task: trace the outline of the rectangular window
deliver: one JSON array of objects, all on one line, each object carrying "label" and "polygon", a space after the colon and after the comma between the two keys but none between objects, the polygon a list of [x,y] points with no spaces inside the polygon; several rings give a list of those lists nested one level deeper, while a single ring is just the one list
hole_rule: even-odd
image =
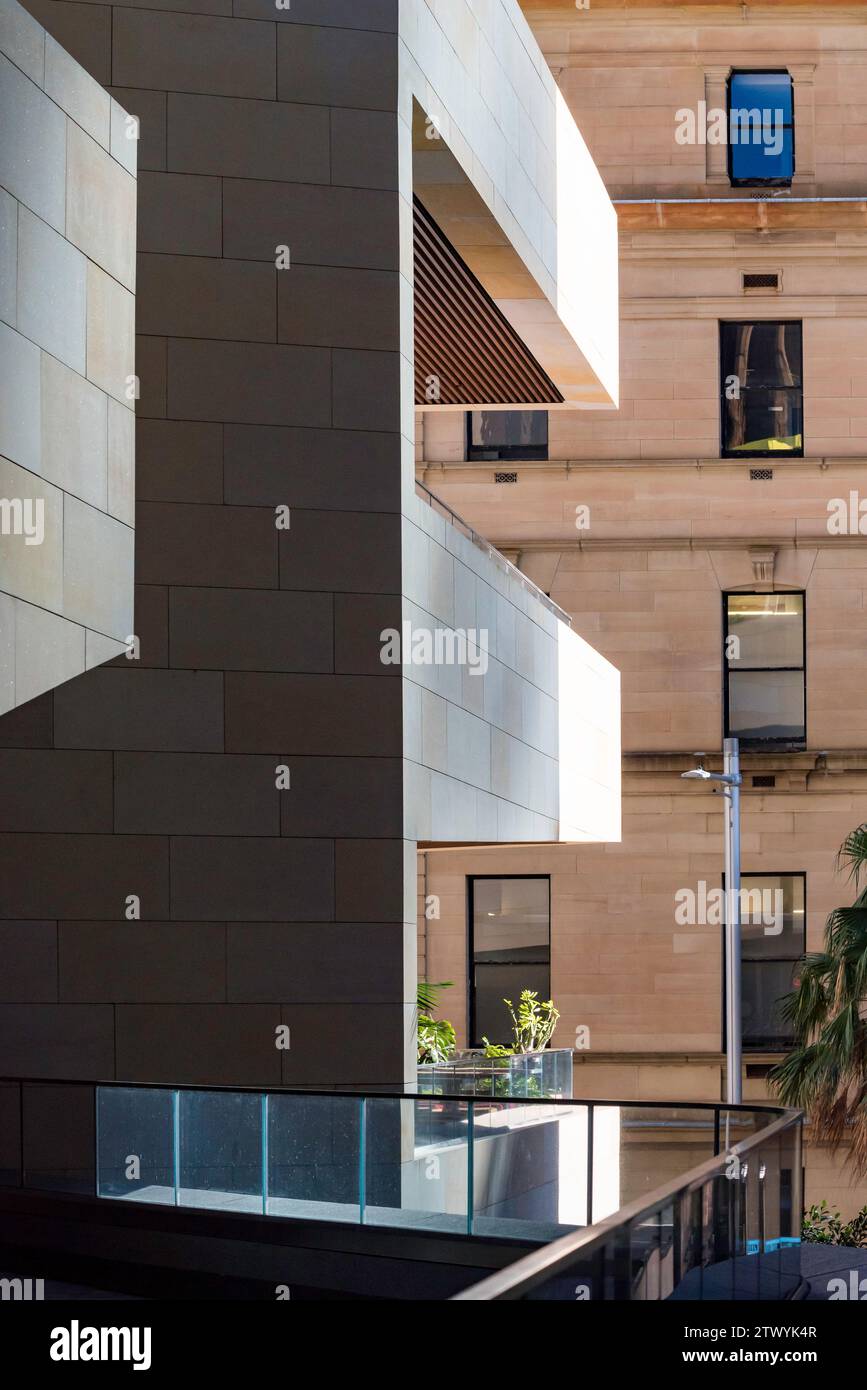
[{"label": "rectangular window", "polygon": [[803,593],[731,593],[724,595],[725,736],[736,737],[750,747],[802,748],[805,744],[805,597]]},{"label": "rectangular window", "polygon": [[533,411],[481,411],[467,412],[468,444],[467,456],[469,460],[548,460],[548,412],[543,410]]},{"label": "rectangular window", "polygon": [[742,874],[741,883],[741,914],[742,960],[741,976],[743,1044],[745,1050],[782,1051],[793,1043],[792,1027],[783,1019],[780,1008],[781,999],[792,990],[797,966],[806,951],[805,878],[804,873],[784,874]]},{"label": "rectangular window", "polygon": [[756,321],[752,322],[720,322],[721,453],[723,457],[750,457],[782,453],[803,456],[802,326],[800,322]]},{"label": "rectangular window", "polygon": [[504,999],[511,999],[516,1005],[523,989],[537,990],[540,1000],[547,1000],[551,994],[550,963],[550,879],[546,877],[482,877],[469,878],[469,953],[470,975],[469,1033],[471,1046],[481,1046],[485,1035],[492,1043],[507,1044],[512,1043],[512,1025]]},{"label": "rectangular window", "polygon": [[790,186],[794,173],[793,85],[791,76],[786,71],[770,72],[733,72],[729,80],[728,93],[729,178],[733,186]]}]

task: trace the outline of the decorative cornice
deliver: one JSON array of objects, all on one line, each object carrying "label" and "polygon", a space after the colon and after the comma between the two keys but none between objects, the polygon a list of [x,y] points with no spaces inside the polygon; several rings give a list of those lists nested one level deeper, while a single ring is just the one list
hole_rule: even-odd
[{"label": "decorative cornice", "polygon": [[[782,475],[786,471],[820,470],[824,472],[839,468],[867,469],[867,455],[847,457],[832,456],[792,457],[781,455],[772,458],[730,459],[696,457],[600,459],[562,459],[511,461],[508,469],[521,473],[537,475],[537,480],[546,478],[555,481],[574,473],[590,471],[679,469],[745,472],[759,465],[772,467]],[[417,471],[423,481],[449,481],[449,474],[455,474],[454,481],[484,484],[493,483],[493,473],[500,466],[494,463],[481,464],[474,461],[430,461],[418,464]]]},{"label": "decorative cornice", "polygon": [[[741,770],[749,773],[767,773],[775,768],[787,772],[825,774],[858,773],[867,772],[867,748],[846,748],[834,750],[770,750],[766,752],[747,751],[741,753]],[[672,774],[677,775],[695,766],[696,754],[676,751],[630,751],[622,753],[622,765],[624,773]],[[709,771],[723,771],[722,752],[702,752],[702,761]],[[696,788],[679,787],[686,794],[697,794]],[[784,794],[785,788],[779,788],[777,794]]]},{"label": "decorative cornice", "polygon": [[786,318],[804,319],[809,318],[864,318],[867,314],[867,295],[814,295],[797,297],[792,295],[745,296],[741,294],[713,297],[697,296],[630,298],[621,304],[621,321],[668,320],[683,320],[686,312],[692,321],[705,317],[715,319],[744,315],[747,302],[751,319],[779,319],[784,309]]},{"label": "decorative cornice", "polygon": [[757,543],[762,549],[789,550],[807,552],[818,549],[858,549],[863,551],[867,542],[863,536],[841,536],[819,535],[812,537],[775,537],[769,540],[744,536],[688,537],[666,537],[656,533],[648,537],[633,536],[626,538],[592,538],[534,539],[520,540],[491,538],[491,544],[502,553],[518,550],[523,556],[529,553],[566,553],[601,550],[608,551],[701,551],[705,550],[751,552]]}]

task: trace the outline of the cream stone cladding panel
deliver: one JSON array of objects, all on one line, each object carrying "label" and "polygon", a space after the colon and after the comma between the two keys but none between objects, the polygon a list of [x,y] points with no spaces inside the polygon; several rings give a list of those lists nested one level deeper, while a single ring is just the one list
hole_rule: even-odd
[{"label": "cream stone cladding panel", "polygon": [[867,122],[867,35],[855,5],[833,3],[770,6],[724,3],[711,7],[697,5],[616,7],[602,2],[580,10],[562,3],[547,7],[528,2],[523,7],[613,197],[703,196],[729,192],[724,149],[676,142],[677,110],[697,110],[699,101],[725,109],[725,81],[731,69],[789,69],[794,79],[796,164],[794,193],[838,195],[862,194]]},{"label": "cream stone cladding panel", "polygon": [[[417,497],[404,518],[403,680],[404,750],[407,761],[404,788],[404,821],[407,838],[420,841],[606,840],[620,835],[620,678],[614,664],[600,657],[514,568]],[[444,659],[433,663],[424,659],[424,643],[440,642]]]},{"label": "cream stone cladding panel", "polygon": [[[511,323],[568,400],[594,408],[609,408],[618,397],[617,221],[595,165],[516,0],[400,0],[400,43],[401,186],[408,201],[413,186]],[[430,137],[417,140],[414,158],[412,133],[420,108]],[[407,201],[404,215],[408,250],[412,213]]]},{"label": "cream stone cladding panel", "polygon": [[136,129],[122,108],[15,0],[0,0],[0,501],[0,715],[122,652],[133,631],[133,430],[135,397],[133,330],[136,216]]},{"label": "cream stone cladding panel", "polygon": [[[867,681],[867,541],[862,534],[830,534],[829,525],[840,503],[845,504],[847,527],[851,521],[850,493],[867,503],[867,463],[859,460],[773,460],[773,479],[752,481],[748,462],[717,461],[677,466],[672,464],[518,465],[519,483],[506,487],[491,482],[491,473],[478,468],[424,474],[460,513],[476,518],[573,619],[575,630],[622,673],[624,751],[718,749],[722,728],[722,594],[727,590],[756,588],[756,565],[767,550],[774,553],[774,585],[806,592],[807,747],[853,749],[867,743],[867,721],[859,694]],[[589,530],[575,531],[577,507],[589,509]]]},{"label": "cream stone cladding panel", "polygon": [[[510,572],[414,494],[412,195],[418,192],[531,350],[568,397],[598,406],[616,400],[618,375],[616,219],[602,184],[516,0],[403,0],[399,8],[399,187],[402,200],[400,345],[402,358],[401,424],[405,451],[403,510],[403,622],[423,631],[485,631],[487,672],[462,671],[454,665],[405,665],[403,699],[407,773],[404,796],[406,834],[420,840],[598,839],[619,834],[619,677]],[[470,233],[453,198],[471,200]],[[420,108],[434,138],[418,137]],[[574,713],[572,724],[562,716],[567,704]]]}]

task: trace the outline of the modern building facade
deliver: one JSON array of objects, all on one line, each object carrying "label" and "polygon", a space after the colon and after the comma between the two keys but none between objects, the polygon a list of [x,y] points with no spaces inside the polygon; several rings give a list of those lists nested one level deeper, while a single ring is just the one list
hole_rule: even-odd
[{"label": "modern building facade", "polygon": [[133,629],[134,478],[134,319],[137,143],[134,123],[122,107],[20,8],[3,11],[2,50],[4,54],[0,209],[2,366],[0,370],[0,455],[2,459],[0,534],[3,562],[0,571],[0,711],[5,713],[122,652]]},{"label": "modern building facade", "polygon": [[[524,4],[523,6],[617,207],[620,232],[622,368],[620,407],[615,414],[558,413],[500,438],[445,418],[426,413],[418,476],[487,534],[572,617],[575,629],[623,673],[624,839],[577,856],[569,847],[431,851],[419,861],[424,894],[439,897],[440,920],[420,919],[420,955],[431,979],[457,981],[446,1002],[462,1039],[478,1043],[500,983],[525,973],[561,1007],[561,1041],[581,1048],[576,1093],[715,1100],[724,1094],[723,937],[719,907],[723,860],[721,799],[704,784],[680,780],[701,753],[719,771],[723,736],[742,740],[743,887],[764,895],[743,935],[745,1096],[767,1097],[767,1072],[790,1039],[777,1005],[804,951],[819,948],[828,912],[853,900],[853,886],[835,871],[835,854],[846,835],[867,818],[867,742],[864,711],[867,451],[865,121],[865,13],[863,5]],[[854,1211],[866,1200],[841,1163],[813,1147],[807,1167],[807,1197]],[[771,111],[763,148],[735,139],[739,111]]]},{"label": "modern building facade", "polygon": [[[1,36],[8,194],[18,201],[17,330],[57,377],[78,370],[77,396],[42,396],[92,472],[93,495],[69,480],[64,525],[64,617],[122,640],[72,681],[48,633],[44,694],[27,687],[0,723],[0,1051],[10,1076],[259,1085],[399,1084],[415,1075],[416,842],[587,842],[619,835],[619,678],[541,591],[415,485],[415,406],[437,398],[459,419],[467,404],[613,409],[618,389],[616,219],[605,189],[518,5],[401,0],[223,1],[175,7],[3,1]],[[74,606],[76,514],[89,503],[106,529],[133,525],[98,466],[84,399],[85,379],[108,396],[108,424],[136,413],[135,614],[130,623],[117,562],[92,521],[88,562],[100,570],[93,598],[119,604],[111,625]],[[70,276],[98,275],[102,232],[112,328],[125,333],[136,288],[134,369],[123,337],[100,375],[98,350],[59,298],[52,308],[87,357],[65,362],[61,343],[34,328],[28,229],[36,218],[43,238],[69,239]],[[46,149],[16,165],[24,100],[67,130],[68,150],[104,143],[80,177],[69,155],[54,228],[36,176]],[[106,196],[114,128],[133,117],[138,156],[137,275],[132,281],[131,194]],[[10,449],[10,464],[29,469],[36,489],[58,484],[49,462]],[[480,314],[485,324],[484,378],[470,355]],[[14,401],[3,410],[6,430],[22,427]],[[133,402],[114,388],[134,372]],[[95,244],[76,232],[79,208]],[[133,179],[117,155],[114,181]]]}]

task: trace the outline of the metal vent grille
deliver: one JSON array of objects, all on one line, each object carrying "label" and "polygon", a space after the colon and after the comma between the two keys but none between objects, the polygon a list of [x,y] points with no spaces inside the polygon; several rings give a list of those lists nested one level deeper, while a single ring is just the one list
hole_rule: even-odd
[{"label": "metal vent grille", "polygon": [[758,290],[763,289],[780,290],[780,272],[742,272],[743,290]]},{"label": "metal vent grille", "polygon": [[769,481],[773,480],[774,472],[772,468],[755,468],[750,470],[750,481]]},{"label": "metal vent grille", "polygon": [[776,779],[774,775],[754,775],[752,778],[752,788],[774,788],[776,784]]},{"label": "metal vent grille", "polygon": [[513,484],[518,482],[518,476],[517,472],[497,472],[495,475],[495,483],[500,484]]}]

